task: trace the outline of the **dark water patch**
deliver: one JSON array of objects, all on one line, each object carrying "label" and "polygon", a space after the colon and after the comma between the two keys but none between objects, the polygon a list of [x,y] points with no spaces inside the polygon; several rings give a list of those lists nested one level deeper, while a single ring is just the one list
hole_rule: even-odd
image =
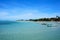
[{"label": "dark water patch", "polygon": [[9,24],[16,23],[15,21],[0,21],[0,25],[5,25]]}]

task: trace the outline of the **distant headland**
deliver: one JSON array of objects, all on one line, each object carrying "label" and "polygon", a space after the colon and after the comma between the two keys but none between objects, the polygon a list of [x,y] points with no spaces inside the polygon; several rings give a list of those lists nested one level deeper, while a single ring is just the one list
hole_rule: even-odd
[{"label": "distant headland", "polygon": [[60,21],[60,16],[56,16],[56,17],[47,18],[43,18],[35,19],[23,20],[25,19],[17,20],[15,21]]}]

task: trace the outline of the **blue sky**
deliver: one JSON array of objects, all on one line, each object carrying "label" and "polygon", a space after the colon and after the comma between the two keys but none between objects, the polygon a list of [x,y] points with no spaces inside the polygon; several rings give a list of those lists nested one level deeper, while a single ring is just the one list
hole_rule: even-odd
[{"label": "blue sky", "polygon": [[59,13],[60,15],[60,0],[0,0],[0,20],[11,20],[24,19],[31,19],[40,18],[44,18],[47,17],[45,18],[50,17],[55,17],[56,15],[60,16]]}]

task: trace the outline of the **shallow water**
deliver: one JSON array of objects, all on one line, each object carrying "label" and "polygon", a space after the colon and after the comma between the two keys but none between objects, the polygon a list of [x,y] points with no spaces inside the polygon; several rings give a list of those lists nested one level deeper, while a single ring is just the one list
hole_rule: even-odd
[{"label": "shallow water", "polygon": [[[38,23],[34,22],[7,22],[9,23],[3,22],[4,23],[0,22],[0,40],[60,40],[60,24],[56,22],[45,22],[47,24],[58,25],[54,27],[52,26],[53,27],[48,27],[45,25],[40,24],[44,22]],[[1,23],[2,23],[2,24],[1,25]]]}]

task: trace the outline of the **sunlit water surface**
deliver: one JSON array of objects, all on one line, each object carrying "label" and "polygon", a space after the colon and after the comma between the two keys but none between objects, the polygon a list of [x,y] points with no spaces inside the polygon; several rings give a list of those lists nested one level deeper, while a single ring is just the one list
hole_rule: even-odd
[{"label": "sunlit water surface", "polygon": [[[42,25],[43,22],[38,23],[38,22],[0,22],[0,40],[60,40],[60,23],[57,22],[45,22],[46,24],[51,24],[54,25],[54,26],[50,27],[47,26],[47,25]],[[56,25],[56,26],[55,25]],[[55,26],[55,27],[54,26]]]}]

